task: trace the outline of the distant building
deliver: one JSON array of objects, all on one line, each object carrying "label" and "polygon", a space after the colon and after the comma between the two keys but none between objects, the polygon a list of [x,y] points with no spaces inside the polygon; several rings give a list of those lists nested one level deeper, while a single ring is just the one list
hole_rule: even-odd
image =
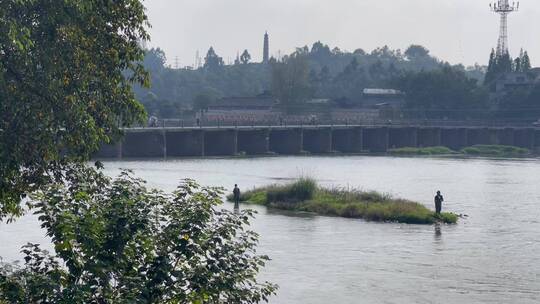
[{"label": "distant building", "polygon": [[540,68],[535,68],[525,72],[514,72],[506,73],[501,75],[492,82],[490,88],[490,99],[498,99],[503,97],[507,94],[513,91],[523,89],[527,90],[532,88],[536,85],[540,83]]},{"label": "distant building", "polygon": [[362,106],[365,108],[377,108],[382,106],[387,107],[399,108],[404,104],[405,100],[405,94],[399,90],[391,89],[367,88],[363,90],[362,99]]},{"label": "distant building", "polygon": [[277,101],[274,97],[267,94],[262,94],[257,96],[251,97],[226,97],[218,100],[211,104],[208,108],[208,113],[214,113],[241,112],[267,112],[272,110]]}]

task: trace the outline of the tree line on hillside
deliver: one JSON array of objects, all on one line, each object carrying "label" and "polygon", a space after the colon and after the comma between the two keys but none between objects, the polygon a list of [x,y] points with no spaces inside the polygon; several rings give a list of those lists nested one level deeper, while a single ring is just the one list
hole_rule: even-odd
[{"label": "tree line on hillside", "polygon": [[534,97],[529,96],[532,91],[511,92],[494,103],[490,101],[490,87],[500,75],[510,71],[525,72],[531,68],[529,55],[524,51],[514,60],[508,55],[499,58],[492,53],[488,67],[476,65],[467,68],[462,65],[452,65],[431,55],[429,50],[419,45],[412,45],[404,51],[391,49],[386,46],[367,52],[361,49],[350,52],[331,47],[318,41],[310,48],[306,46],[280,58],[271,58],[268,64],[251,62],[251,56],[246,49],[231,65],[227,65],[212,47],[208,50],[203,66],[197,70],[167,68],[164,51],[157,49],[148,50],[144,63],[152,75],[152,87],[149,91],[136,88],[137,95],[150,113],[166,118],[177,118],[191,109],[201,110],[219,98],[231,96],[254,96],[269,90],[284,106],[298,107],[310,99],[329,99],[344,107],[361,104],[364,88],[388,88],[399,89],[406,93],[406,103],[404,111],[407,116],[418,118],[453,118],[457,119],[501,117],[512,107],[534,107]]},{"label": "tree line on hillside", "polygon": [[[227,65],[212,47],[208,51],[202,67],[198,69],[174,69],[166,66],[165,53],[160,49],[148,50],[143,63],[151,75],[152,89],[135,88],[135,92],[150,113],[162,117],[178,117],[185,111],[193,107],[195,100],[210,99],[232,96],[255,96],[265,91],[273,91],[276,95],[289,94],[279,89],[280,77],[288,77],[283,70],[292,63],[296,67],[295,84],[302,87],[300,94],[294,93],[295,99],[302,100],[309,98],[323,98],[356,101],[361,100],[363,89],[367,87],[389,88],[392,84],[391,80],[405,71],[429,71],[441,68],[447,64],[430,55],[429,50],[419,45],[413,45],[405,51],[393,50],[386,46],[367,52],[361,49],[350,52],[343,51],[338,48],[332,48],[320,42],[315,42],[311,48],[305,47],[299,48],[294,52],[281,58],[271,58],[268,64],[251,62],[251,56],[246,49],[233,65]],[[477,66],[467,69],[461,66],[455,66],[473,78],[483,79],[482,67]]]},{"label": "tree line on hillside", "polygon": [[531,68],[531,64],[528,52],[521,49],[519,56],[513,60],[508,52],[504,52],[503,54],[497,54],[493,48],[490,55],[490,56],[486,74],[484,84],[490,84],[501,74],[513,72],[528,72]]}]

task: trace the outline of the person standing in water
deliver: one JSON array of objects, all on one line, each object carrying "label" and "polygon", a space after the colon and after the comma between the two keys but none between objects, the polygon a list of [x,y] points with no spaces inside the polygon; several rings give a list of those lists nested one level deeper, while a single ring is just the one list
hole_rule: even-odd
[{"label": "person standing in water", "polygon": [[237,184],[236,183],[233,190],[234,204],[235,204],[234,207],[235,209],[239,208],[240,194],[241,194],[240,189],[239,189]]},{"label": "person standing in water", "polygon": [[442,209],[442,203],[444,200],[443,196],[442,196],[440,191],[437,191],[437,194],[434,199],[435,204],[436,214],[440,214]]}]

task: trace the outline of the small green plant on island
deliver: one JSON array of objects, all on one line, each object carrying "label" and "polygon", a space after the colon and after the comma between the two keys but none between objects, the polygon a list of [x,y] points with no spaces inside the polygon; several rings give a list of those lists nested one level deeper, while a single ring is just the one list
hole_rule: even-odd
[{"label": "small green plant on island", "polygon": [[[457,222],[458,216],[452,213],[443,213],[439,215],[419,203],[406,200],[393,198],[389,195],[372,191],[368,192],[352,189],[333,188],[329,189],[321,187],[311,178],[301,178],[296,181],[285,185],[271,185],[250,190],[243,193],[240,198],[240,202],[262,205],[272,208],[295,211],[308,212],[324,215],[352,218],[360,218],[371,221],[394,222],[417,224],[432,224],[438,222],[453,224]],[[232,200],[231,195],[227,199]]]}]

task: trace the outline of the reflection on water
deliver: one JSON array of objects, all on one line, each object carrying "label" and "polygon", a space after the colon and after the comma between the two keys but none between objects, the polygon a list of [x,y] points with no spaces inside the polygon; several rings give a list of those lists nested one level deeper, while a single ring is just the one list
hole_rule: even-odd
[{"label": "reflection on water", "polygon": [[[443,210],[470,215],[461,219],[458,225],[435,225],[429,226],[376,223],[357,220],[272,210],[257,206],[248,206],[259,212],[252,228],[261,234],[260,253],[272,257],[261,277],[281,285],[278,296],[272,299],[272,303],[540,303],[540,242],[538,235],[540,228],[540,195],[537,190],[540,183],[540,160],[447,159],[372,157],[276,157],[278,158],[186,160],[111,162],[105,164],[109,174],[116,174],[119,167],[133,169],[138,174],[149,181],[149,185],[171,191],[183,177],[194,178],[202,184],[213,186],[229,186],[237,184],[244,190],[270,183],[283,182],[302,175],[312,176],[327,186],[352,187],[389,193],[393,195],[418,201],[433,209],[433,193],[439,189],[445,196]],[[0,225],[0,252],[8,261],[17,258],[20,246],[26,241],[47,242],[33,217],[24,217],[16,225]],[[233,204],[226,203],[225,208],[233,209]]]},{"label": "reflection on water", "polygon": [[442,236],[441,228],[441,224],[440,223],[436,223],[434,226],[435,232],[435,239],[436,241],[440,241]]}]

